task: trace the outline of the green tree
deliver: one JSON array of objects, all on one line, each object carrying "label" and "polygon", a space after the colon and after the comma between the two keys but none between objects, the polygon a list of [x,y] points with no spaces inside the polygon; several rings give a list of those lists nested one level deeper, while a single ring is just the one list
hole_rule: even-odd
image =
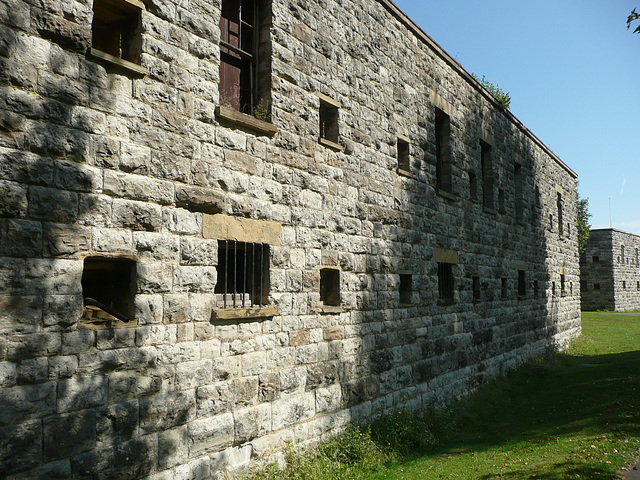
[{"label": "green tree", "polygon": [[[627,28],[628,30],[631,26],[632,22],[633,22],[640,19],[640,13],[637,13],[635,7],[630,14],[627,19]],[[640,33],[640,25],[638,25],[633,32],[634,33]]]},{"label": "green tree", "polygon": [[509,109],[511,100],[510,96],[508,92],[504,92],[498,84],[494,84],[490,82],[486,79],[484,75],[481,78],[475,74],[471,75],[484,87],[491,93],[494,98],[500,102],[505,109]]},{"label": "green tree", "polygon": [[579,253],[583,253],[586,248],[586,244],[589,236],[591,225],[589,220],[591,216],[591,214],[588,209],[589,203],[588,199],[579,198],[577,205],[577,225],[578,239]]}]

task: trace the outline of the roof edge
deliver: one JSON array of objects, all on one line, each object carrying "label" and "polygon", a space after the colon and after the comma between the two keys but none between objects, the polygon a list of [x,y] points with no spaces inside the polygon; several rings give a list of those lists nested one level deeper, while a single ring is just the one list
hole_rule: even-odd
[{"label": "roof edge", "polygon": [[491,103],[505,114],[510,121],[526,135],[530,138],[550,156],[576,180],[579,175],[563,161],[519,120],[509,110],[504,108],[500,102],[484,87],[458,62],[454,59],[418,25],[398,7],[394,4],[392,0],[378,0],[385,8],[408,28],[422,41],[455,70],[472,86]]}]

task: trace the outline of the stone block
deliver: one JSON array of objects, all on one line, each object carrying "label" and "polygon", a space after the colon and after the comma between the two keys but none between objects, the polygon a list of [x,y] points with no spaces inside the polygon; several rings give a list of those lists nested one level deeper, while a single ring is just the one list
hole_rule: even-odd
[{"label": "stone block", "polygon": [[82,295],[48,295],[44,297],[43,316],[43,324],[45,327],[56,327],[62,329],[66,329],[77,324],[83,313],[84,304]]},{"label": "stone block", "polygon": [[211,469],[215,472],[222,472],[221,475],[225,475],[227,471],[231,471],[236,470],[240,467],[248,464],[251,459],[252,449],[252,445],[244,445],[246,446],[228,448],[218,453],[211,455]]},{"label": "stone block", "polygon": [[312,418],[315,414],[316,410],[315,392],[307,392],[302,394],[284,397],[276,400],[272,403],[272,428],[275,430],[288,426],[296,424],[300,422]]},{"label": "stone block", "polygon": [[45,223],[44,226],[44,241],[45,255],[56,257],[61,256],[73,256],[81,253],[90,251],[92,245],[91,240],[91,228],[75,225],[66,225]]},{"label": "stone block", "polygon": [[63,223],[76,223],[78,216],[78,197],[77,193],[52,188],[32,186],[29,190],[29,216],[34,219]]},{"label": "stone block", "polygon": [[134,232],[133,236],[134,250],[142,262],[146,262],[150,263],[157,262],[176,262],[179,257],[179,242],[178,237],[159,233],[141,232]]},{"label": "stone block", "polygon": [[145,368],[143,372],[115,372],[109,375],[108,398],[110,402],[125,401],[133,396],[138,397],[154,395],[161,392],[165,384],[171,382],[174,376],[174,372],[172,367]]},{"label": "stone block", "polygon": [[33,333],[31,334],[13,335],[8,339],[7,346],[7,355],[8,359],[17,360],[21,360],[28,359],[40,356],[53,356],[59,354],[61,350],[61,335],[58,333]]},{"label": "stone block", "polygon": [[6,477],[9,480],[63,480],[71,478],[71,474],[70,461],[68,460],[63,460],[49,463],[38,468]]},{"label": "stone block", "polygon": [[198,235],[202,233],[202,213],[193,213],[185,209],[179,208],[165,208],[163,210],[162,219],[164,227],[172,233],[192,235]]},{"label": "stone block", "polygon": [[188,294],[184,293],[182,294],[172,294],[164,295],[163,322],[166,324],[180,324],[184,323],[188,320],[189,308],[189,298]]},{"label": "stone block", "polygon": [[0,255],[10,257],[36,257],[42,254],[43,239],[41,223],[33,221],[16,219],[0,219]]},{"label": "stone block", "polygon": [[188,458],[189,445],[188,440],[188,433],[187,426],[182,426],[177,428],[160,432],[158,434],[158,469],[164,469],[171,468],[186,463]]},{"label": "stone block", "polygon": [[189,443],[189,458],[195,458],[218,451],[223,448],[231,446],[234,439],[234,422],[232,413],[225,413],[225,414],[194,421],[190,423],[188,427]]},{"label": "stone block", "polygon": [[173,286],[174,268],[170,265],[159,263],[138,263],[136,267],[137,275],[138,293],[148,294],[151,293],[163,293],[171,291]]},{"label": "stone block", "polygon": [[114,196],[126,198],[143,202],[152,202],[164,205],[172,204],[174,200],[174,188],[172,183],[164,181],[154,180],[144,176],[130,174],[106,170],[104,176],[104,193]]},{"label": "stone block", "polygon": [[183,392],[174,392],[163,394],[159,394],[146,398],[140,399],[140,430],[144,433],[148,433],[165,430],[185,424],[194,418],[196,409],[195,392],[192,390]]},{"label": "stone block", "polygon": [[212,360],[201,360],[199,361],[179,363],[176,367],[176,387],[183,390],[200,387],[211,383],[212,373]]},{"label": "stone block", "polygon": [[160,206],[136,201],[113,199],[112,221],[114,226],[120,228],[143,231],[160,231],[162,226],[162,212]]},{"label": "stone block", "polygon": [[64,161],[56,161],[53,173],[53,186],[65,191],[90,192],[98,192],[102,187],[102,172],[98,168],[79,163]]},{"label": "stone block", "polygon": [[138,432],[138,400],[130,400],[125,402],[109,405],[95,410],[96,423],[95,421],[96,441],[99,449],[123,443],[135,437]]},{"label": "stone block", "polygon": [[142,326],[135,329],[136,336],[135,337],[137,346],[143,346],[174,343],[177,341],[177,327],[174,325],[149,325],[147,326]]},{"label": "stone block", "polygon": [[28,203],[27,200],[27,187],[15,182],[0,180],[0,191],[2,191],[3,195],[0,199],[0,214],[4,217],[22,217],[26,216]]},{"label": "stone block", "polygon": [[218,261],[218,240],[195,238],[197,237],[182,237],[180,244],[180,261],[182,265],[204,265],[206,266],[217,265]]},{"label": "stone block", "polygon": [[316,391],[316,413],[322,413],[333,412],[342,408],[342,400],[341,387],[338,383],[324,388],[318,388]]},{"label": "stone block", "polygon": [[81,452],[93,449],[96,445],[96,415],[94,410],[85,410],[78,412],[48,417],[43,421],[44,431],[44,462],[47,463],[56,460],[64,459]]},{"label": "stone block", "polygon": [[0,477],[7,478],[10,474],[36,467],[40,464],[41,460],[42,444],[42,425],[40,421],[26,422],[4,428],[0,428]]},{"label": "stone block", "polygon": [[49,358],[48,365],[48,379],[53,380],[57,380],[71,377],[76,374],[78,367],[78,360],[76,356],[73,355],[69,356],[58,356]]},{"label": "stone block", "polygon": [[233,414],[235,430],[235,444],[238,445],[251,441],[255,438],[263,436],[271,431],[271,405],[267,404],[260,404],[256,406],[243,409],[235,410]]},{"label": "stone block", "polygon": [[95,332],[87,330],[77,330],[79,331],[65,332],[62,336],[62,340],[61,355],[75,355],[87,352],[95,345]]},{"label": "stone block", "polygon": [[205,266],[180,266],[175,268],[174,273],[174,278],[173,282],[175,292],[207,292],[212,293],[214,289],[217,279],[217,272],[215,267]]},{"label": "stone block", "polygon": [[163,322],[163,299],[161,294],[137,294],[134,299],[135,313],[134,319],[135,317],[140,325],[149,324],[158,324]]},{"label": "stone block", "polygon": [[175,469],[175,475],[172,480],[207,480],[211,478],[210,457],[204,457],[202,458],[196,459],[178,466]]},{"label": "stone block", "polygon": [[177,364],[200,359],[200,348],[197,342],[191,343],[180,343],[165,345],[158,345],[157,349],[158,361],[159,364]]},{"label": "stone block", "polygon": [[5,426],[22,422],[32,417],[39,417],[53,414],[56,410],[56,384],[52,382],[34,385],[17,386],[0,390],[0,403],[3,407],[0,411],[0,426]]},{"label": "stone block", "polygon": [[197,416],[200,418],[216,415],[228,411],[232,404],[232,392],[228,382],[220,382],[211,385],[207,385],[197,388],[196,392],[197,406]]},{"label": "stone block", "polygon": [[229,381],[229,386],[231,393],[231,397],[235,408],[249,406],[257,403],[258,391],[258,377],[250,377],[246,378],[242,378],[234,379]]},{"label": "stone block", "polygon": [[57,408],[59,412],[67,412],[75,410],[100,406],[106,402],[107,396],[107,388],[108,384],[106,376],[87,376],[85,377],[75,377],[68,379],[62,380],[58,383]]},{"label": "stone block", "polygon": [[225,199],[224,193],[220,190],[209,188],[193,186],[180,185],[175,188],[175,205],[192,212],[200,212],[210,214],[215,214],[223,211]]},{"label": "stone block", "polygon": [[18,363],[17,370],[17,383],[22,385],[38,383],[47,380],[48,374],[48,360],[45,356],[40,358],[22,360]]},{"label": "stone block", "polygon": [[35,332],[39,330],[42,317],[42,311],[43,301],[41,296],[0,295],[0,334],[14,334]]},{"label": "stone block", "polygon": [[131,253],[133,249],[132,236],[131,231],[122,229],[100,228],[92,228],[92,247],[96,252],[111,253]]},{"label": "stone block", "polygon": [[135,341],[137,329],[133,328],[124,328],[112,328],[96,331],[96,336],[95,347],[99,350],[105,350],[132,347],[136,345]]}]

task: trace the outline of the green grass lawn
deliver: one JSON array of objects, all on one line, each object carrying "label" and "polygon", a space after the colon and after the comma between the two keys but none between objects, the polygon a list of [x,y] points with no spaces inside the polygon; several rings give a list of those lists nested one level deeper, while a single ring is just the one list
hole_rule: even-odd
[{"label": "green grass lawn", "polygon": [[[306,476],[303,468],[291,469],[285,477],[273,472],[260,478],[369,479],[492,479],[497,478],[520,479],[617,479],[621,468],[636,458],[640,447],[640,316],[617,315],[612,313],[583,313],[583,337],[574,343],[569,351],[534,361],[501,379],[484,386],[473,396],[450,407],[432,427],[439,443],[422,452],[413,452],[387,457],[377,465],[365,459],[366,465],[331,463],[319,469],[319,473]],[[321,456],[307,454],[306,461],[327,461]],[[337,450],[344,451],[350,447],[343,446]]]}]

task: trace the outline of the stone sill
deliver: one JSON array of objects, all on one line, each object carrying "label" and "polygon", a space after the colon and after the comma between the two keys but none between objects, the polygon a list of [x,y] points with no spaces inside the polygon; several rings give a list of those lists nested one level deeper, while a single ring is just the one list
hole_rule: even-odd
[{"label": "stone sill", "polygon": [[273,306],[265,306],[261,307],[229,308],[213,308],[212,313],[212,320],[236,320],[254,318],[259,318],[272,317],[278,315],[279,311],[277,307]]},{"label": "stone sill", "polygon": [[447,306],[454,305],[454,303],[455,303],[453,299],[438,299],[436,303],[440,306]]},{"label": "stone sill", "polygon": [[492,215],[496,215],[497,213],[497,211],[496,210],[489,207],[483,206],[483,211],[487,213]]},{"label": "stone sill", "polygon": [[124,70],[137,75],[146,75],[148,72],[147,68],[137,64],[114,56],[93,48],[89,48],[88,56],[92,58]]},{"label": "stone sill", "polygon": [[348,311],[347,307],[341,306],[319,305],[318,307],[318,311],[319,313],[328,314],[339,314]]},{"label": "stone sill", "polygon": [[220,105],[215,108],[215,115],[220,119],[239,126],[270,136],[274,136],[278,131],[277,127],[270,122],[260,120],[252,116],[235,110],[229,107]]},{"label": "stone sill", "polygon": [[409,171],[399,168],[397,168],[397,173],[402,176],[410,178],[412,178],[414,177],[412,173]]},{"label": "stone sill", "polygon": [[78,324],[78,329],[96,330],[100,330],[118,328],[128,328],[138,326],[138,319],[131,319],[127,322],[125,322],[96,307],[90,306],[84,306],[83,313]]},{"label": "stone sill", "polygon": [[337,152],[343,152],[345,147],[341,145],[330,140],[323,138],[319,138],[318,143],[328,148]]},{"label": "stone sill", "polygon": [[437,188],[436,191],[437,195],[438,195],[452,201],[456,201],[458,198],[456,195],[451,192]]}]

